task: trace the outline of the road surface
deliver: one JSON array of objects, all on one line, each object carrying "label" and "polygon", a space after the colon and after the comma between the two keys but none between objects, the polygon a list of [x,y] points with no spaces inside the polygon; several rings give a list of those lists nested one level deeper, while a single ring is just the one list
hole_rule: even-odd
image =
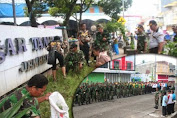
[{"label": "road surface", "polygon": [[122,98],[118,99],[116,98],[113,100],[95,103],[87,105],[77,106],[73,107],[73,110],[74,118],[160,118],[161,116],[161,107],[157,110],[154,109],[154,94],[152,93],[153,94],[148,94],[144,95],[134,96],[126,98]]}]

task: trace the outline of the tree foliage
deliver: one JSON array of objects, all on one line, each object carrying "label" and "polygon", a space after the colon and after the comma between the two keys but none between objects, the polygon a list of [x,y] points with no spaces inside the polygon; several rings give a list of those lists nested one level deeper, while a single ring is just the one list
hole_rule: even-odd
[{"label": "tree foliage", "polygon": [[167,45],[166,43],[165,48],[163,54],[168,54],[166,55],[177,57],[177,42],[167,42]]},{"label": "tree foliage", "polygon": [[92,4],[94,1],[95,0],[80,0],[79,9],[80,16],[79,21],[79,26],[82,20],[82,13],[86,12]]},{"label": "tree foliage", "polygon": [[[41,14],[45,12],[46,12],[46,4],[42,3],[39,1],[35,1],[33,5],[32,11],[35,17],[38,18],[36,17],[41,17]],[[25,16],[28,17],[30,16],[28,12],[28,7],[26,7],[24,8]]]},{"label": "tree foliage", "polygon": [[120,11],[123,11],[123,6],[121,5],[123,5],[122,1],[124,1],[124,8],[125,10],[131,6],[132,4],[132,0],[100,0],[98,3],[99,6],[103,8],[103,12],[112,18],[117,19],[118,19],[118,14],[122,12]]},{"label": "tree foliage", "polygon": [[124,25],[122,23],[118,22],[116,21],[118,20],[113,19],[112,20],[104,24],[105,29],[109,31],[109,33],[113,32],[120,31],[123,36],[123,38],[126,42],[125,38],[126,40],[126,35],[125,34],[126,30]]},{"label": "tree foliage", "polygon": [[50,7],[49,12],[50,15],[55,16],[61,16],[65,19],[63,25],[66,25],[67,27],[69,20],[69,19],[73,14],[74,13],[78,11],[79,10],[79,6],[76,5],[76,2],[79,0],[46,0],[46,1]]},{"label": "tree foliage", "polygon": [[33,0],[25,0],[26,2],[27,8],[24,8],[25,12],[25,15],[30,17],[31,26],[33,27],[37,27],[36,17],[40,17],[40,15],[44,12],[45,12],[46,5],[44,3],[43,5],[41,1]]}]

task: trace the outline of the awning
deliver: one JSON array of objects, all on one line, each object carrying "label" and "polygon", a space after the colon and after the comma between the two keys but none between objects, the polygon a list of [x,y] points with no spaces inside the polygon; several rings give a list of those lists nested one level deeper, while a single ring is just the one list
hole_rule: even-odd
[{"label": "awning", "polygon": [[107,68],[98,68],[96,69],[92,72],[99,73],[118,73],[131,74],[135,74],[137,72],[133,71],[119,70],[111,70]]}]

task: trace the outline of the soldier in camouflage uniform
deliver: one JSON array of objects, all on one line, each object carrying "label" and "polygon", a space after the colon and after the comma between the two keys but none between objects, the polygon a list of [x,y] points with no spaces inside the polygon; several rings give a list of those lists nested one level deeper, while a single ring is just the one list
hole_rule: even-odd
[{"label": "soldier in camouflage uniform", "polygon": [[147,44],[148,40],[146,34],[142,25],[138,25],[138,29],[137,27],[138,31],[137,38],[137,53],[145,53],[147,49]]},{"label": "soldier in camouflage uniform", "polygon": [[73,43],[70,48],[71,50],[67,55],[65,59],[66,64],[66,68],[67,72],[71,69],[73,70],[78,71],[82,68],[85,61],[83,52],[81,50],[77,50],[77,45],[74,43]]},{"label": "soldier in camouflage uniform", "polygon": [[155,107],[153,108],[158,109],[159,101],[159,92],[158,88],[156,88],[155,99]]},{"label": "soldier in camouflage uniform", "polygon": [[88,84],[86,87],[86,104],[90,103],[89,104],[91,103],[90,99],[91,101],[91,93],[90,86]]},{"label": "soldier in camouflage uniform", "polygon": [[110,95],[109,90],[109,85],[107,83],[106,88],[106,99],[109,100],[110,100],[110,96],[109,93]]},{"label": "soldier in camouflage uniform", "polygon": [[131,96],[130,95],[130,84],[128,82],[127,89],[127,97]]},{"label": "soldier in camouflage uniform", "polygon": [[99,87],[97,83],[95,88],[96,94],[95,93],[96,98],[96,102],[98,102],[99,98]]},{"label": "soldier in camouflage uniform", "polygon": [[[48,82],[47,78],[44,75],[40,74],[36,74],[38,75],[34,75],[28,82],[26,87],[23,87],[16,90],[12,95],[7,98],[1,101],[6,103],[3,104],[3,110],[6,110],[11,107],[15,104],[21,99],[25,96],[25,99],[24,99],[22,104],[18,112],[22,111],[29,108],[29,109],[26,113],[22,118],[40,117],[39,104],[40,103],[46,100],[48,100],[48,98],[50,95],[50,93],[49,93],[44,96],[40,97],[45,90],[46,90],[46,85],[47,87]],[[39,97],[39,98],[35,98],[38,97]],[[0,104],[2,104],[1,102]]]},{"label": "soldier in camouflage uniform", "polygon": [[76,91],[75,95],[76,93],[75,98],[75,103],[80,105],[79,106],[81,105],[81,89],[83,88],[79,87],[76,89]]},{"label": "soldier in camouflage uniform", "polygon": [[93,44],[94,47],[100,47],[101,51],[108,51],[109,46],[108,48],[109,44],[110,36],[108,32],[105,30],[103,30],[103,27],[100,23],[99,25],[97,25],[98,32],[96,34],[96,39]]},{"label": "soldier in camouflage uniform", "polygon": [[121,98],[120,91],[120,84],[118,84],[117,89],[117,98]]},{"label": "soldier in camouflage uniform", "polygon": [[126,87],[124,83],[122,87],[123,97],[126,97]]},{"label": "soldier in camouflage uniform", "polygon": [[110,85],[110,98],[113,99],[114,91],[113,85],[111,83]]},{"label": "soldier in camouflage uniform", "polygon": [[106,98],[106,86],[104,84],[103,91],[103,99],[105,102]]}]

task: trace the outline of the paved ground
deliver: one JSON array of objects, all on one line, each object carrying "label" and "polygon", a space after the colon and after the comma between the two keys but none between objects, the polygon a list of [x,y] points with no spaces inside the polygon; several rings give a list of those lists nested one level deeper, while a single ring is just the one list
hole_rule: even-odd
[{"label": "paved ground", "polygon": [[160,118],[161,116],[161,107],[157,110],[154,109],[154,94],[147,94],[149,95],[144,95],[136,96],[125,98],[116,99],[108,101],[100,102],[88,105],[77,106],[73,107],[73,110],[74,118]]}]

